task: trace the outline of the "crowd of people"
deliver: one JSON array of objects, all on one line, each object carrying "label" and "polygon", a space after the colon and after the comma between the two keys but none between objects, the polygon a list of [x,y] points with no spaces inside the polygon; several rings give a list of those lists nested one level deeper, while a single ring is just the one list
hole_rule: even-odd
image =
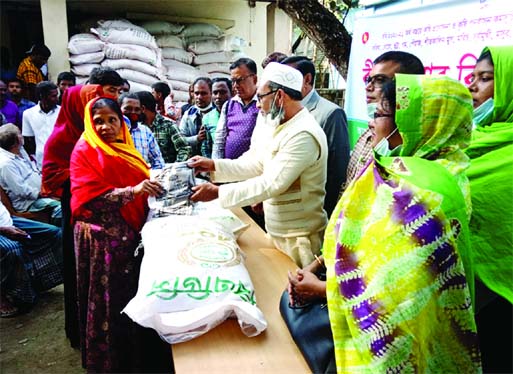
[{"label": "crowd of people", "polygon": [[[424,65],[415,55],[400,51],[388,51],[375,59],[365,85],[369,124],[350,152],[347,120],[343,109],[319,95],[315,88],[316,67],[310,58],[273,53],[262,62],[262,75],[251,58],[240,58],[230,65],[230,79],[199,77],[190,85],[191,101],[182,107],[173,101],[172,88],[165,82],[154,83],[150,91],[131,92],[129,83],[110,67],[94,68],[87,84],[76,86],[73,74],[63,71],[55,83],[46,80],[41,68],[51,54],[47,47],[36,44],[21,63],[16,78],[0,83],[0,184],[2,195],[0,210],[1,286],[1,317],[8,317],[30,309],[39,292],[64,282],[65,331],[72,347],[81,349],[83,366],[89,372],[173,372],[172,352],[153,330],[140,327],[120,312],[136,292],[142,255],[139,250],[140,232],[148,213],[147,197],[162,194],[162,186],[150,178],[150,169],[161,169],[166,163],[185,162],[210,181],[193,187],[192,202],[218,199],[224,208],[242,207],[265,229],[277,248],[287,254],[301,268],[288,276],[291,304],[327,300],[334,347],[331,369],[340,372],[470,372],[511,370],[513,281],[513,91],[509,88],[513,62],[513,46],[485,48],[479,57],[469,87],[446,76],[424,75]],[[319,278],[320,270],[326,270],[326,281]]]}]

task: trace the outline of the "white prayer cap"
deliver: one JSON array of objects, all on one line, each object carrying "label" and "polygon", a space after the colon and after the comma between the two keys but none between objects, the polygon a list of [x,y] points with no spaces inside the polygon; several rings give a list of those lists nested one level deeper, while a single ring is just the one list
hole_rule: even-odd
[{"label": "white prayer cap", "polygon": [[265,68],[261,77],[260,81],[264,84],[269,81],[270,81],[288,88],[301,92],[303,83],[303,75],[299,71],[292,67],[275,62],[270,62]]}]

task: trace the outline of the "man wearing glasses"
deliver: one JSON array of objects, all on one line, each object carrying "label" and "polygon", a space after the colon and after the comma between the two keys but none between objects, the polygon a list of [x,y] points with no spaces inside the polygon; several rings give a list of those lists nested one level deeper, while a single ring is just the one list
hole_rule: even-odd
[{"label": "man wearing glasses", "polygon": [[[373,67],[369,75],[366,80],[366,98],[369,116],[373,116],[378,102],[381,101],[383,84],[387,81],[393,79],[396,73],[411,74],[424,74],[424,67],[421,61],[415,56],[409,53],[400,51],[389,51],[376,58],[373,62]],[[349,183],[354,179],[373,156],[372,137],[371,129],[367,129],[358,139],[353,150],[349,161],[346,180],[342,192]]]},{"label": "man wearing glasses", "polygon": [[249,149],[253,132],[255,126],[258,113],[256,93],[257,89],[257,67],[255,62],[248,58],[240,58],[233,63],[230,67],[231,81],[235,96],[224,104],[217,126],[214,144],[212,154],[212,159],[219,159],[223,158],[236,159]]},{"label": "man wearing glasses", "polygon": [[303,77],[299,71],[289,66],[271,62],[265,69],[257,91],[258,105],[261,114],[274,130],[266,143],[265,148],[251,149],[236,160],[222,159],[213,160],[201,157],[193,157],[188,164],[199,172],[211,172],[211,179],[216,182],[236,182],[218,186],[211,183],[206,183],[193,187],[192,201],[208,201],[219,198],[221,205],[226,208],[245,206],[263,201],[267,230],[277,247],[288,255],[300,266],[304,266],[314,261],[314,255],[319,255],[324,230],[327,223],[327,216],[323,207],[325,191],[327,156],[327,143],[325,134],[308,110],[301,105]]}]

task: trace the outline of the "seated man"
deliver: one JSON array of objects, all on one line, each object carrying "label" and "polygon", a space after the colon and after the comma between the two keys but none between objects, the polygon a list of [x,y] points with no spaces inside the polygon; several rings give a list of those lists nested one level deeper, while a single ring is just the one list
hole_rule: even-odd
[{"label": "seated man", "polygon": [[0,287],[0,317],[10,317],[15,315],[23,308],[28,308],[35,303],[39,292],[47,290],[56,286],[62,282],[62,255],[61,230],[55,226],[10,215],[4,205],[0,203]]},{"label": "seated man", "polygon": [[148,127],[141,123],[142,121],[141,115],[142,111],[140,101],[136,94],[128,94],[124,93],[119,97],[118,102],[122,112],[128,121],[129,128],[135,147],[141,154],[146,162],[150,165],[152,169],[162,169],[165,163],[159,146],[152,132]]},{"label": "seated man", "polygon": [[35,165],[29,158],[27,153],[23,148],[23,138],[18,128],[12,124],[8,124],[0,127],[0,186],[3,188],[10,199],[14,209],[20,212],[33,211],[39,211],[50,207],[52,208],[51,223],[60,227],[62,218],[61,209],[61,205],[59,201],[48,198],[42,198],[40,194],[41,186],[41,174]]}]

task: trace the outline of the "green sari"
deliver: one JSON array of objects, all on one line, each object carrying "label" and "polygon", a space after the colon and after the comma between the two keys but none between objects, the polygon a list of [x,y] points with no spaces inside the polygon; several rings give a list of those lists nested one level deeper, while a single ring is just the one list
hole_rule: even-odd
[{"label": "green sari", "polygon": [[511,87],[513,80],[513,46],[489,47],[494,64],[494,103],[493,124],[478,124],[473,133],[471,144],[466,152],[472,161],[467,173],[470,181],[473,211],[470,224],[472,248],[476,275],[490,289],[513,303],[513,114],[513,91]]},{"label": "green sari", "polygon": [[327,270],[327,298],[338,372],[359,373],[410,372],[481,372],[480,358],[469,284],[473,284],[469,250],[468,217],[470,212],[468,186],[464,171],[468,165],[468,159],[462,151],[470,141],[472,107],[469,91],[458,82],[443,76],[430,77],[397,74],[396,124],[404,142],[398,157],[376,157],[350,185],[338,203],[325,233],[324,253]]}]

